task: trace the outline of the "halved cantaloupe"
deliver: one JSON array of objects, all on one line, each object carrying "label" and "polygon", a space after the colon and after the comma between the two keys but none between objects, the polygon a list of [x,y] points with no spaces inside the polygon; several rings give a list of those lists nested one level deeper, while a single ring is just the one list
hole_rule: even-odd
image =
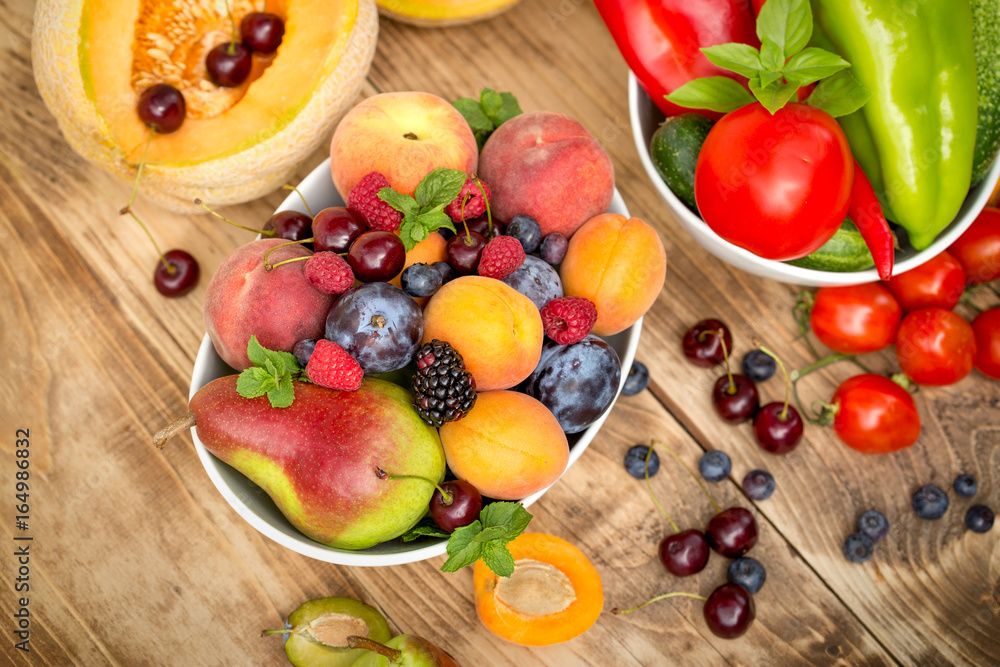
[{"label": "halved cantaloupe", "polygon": [[281,46],[272,58],[255,57],[250,81],[237,89],[215,87],[205,75],[204,56],[212,47],[229,39],[230,25],[224,1],[206,0],[39,0],[35,14],[32,53],[36,81],[44,100],[71,146],[86,158],[131,184],[150,134],[135,111],[139,95],[148,86],[162,81],[178,87],[185,96],[188,115],[178,132],[152,136],[140,191],[164,206],[181,212],[203,212],[192,202],[197,197],[212,205],[239,203],[258,197],[285,183],[298,165],[329,136],[335,123],[356,99],[373,58],[379,20],[374,0],[230,0],[236,25],[248,11],[265,10],[283,17],[286,30]]},{"label": "halved cantaloupe", "polygon": [[442,27],[464,24],[493,17],[505,11],[518,2],[518,0],[378,0],[380,11],[385,15],[398,21],[423,27]]}]

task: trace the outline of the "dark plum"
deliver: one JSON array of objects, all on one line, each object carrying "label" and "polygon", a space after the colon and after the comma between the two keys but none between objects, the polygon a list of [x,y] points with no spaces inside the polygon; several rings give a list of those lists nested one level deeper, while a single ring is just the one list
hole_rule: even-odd
[{"label": "dark plum", "polygon": [[374,230],[362,233],[350,246],[346,258],[357,279],[362,282],[380,282],[389,281],[401,272],[405,263],[405,247],[399,237],[391,232]]},{"label": "dark plum", "polygon": [[326,338],[338,344],[357,360],[365,373],[386,373],[404,367],[409,363],[420,344],[423,331],[422,311],[413,299],[399,288],[384,282],[374,282],[355,286],[342,295],[331,309],[326,322]]},{"label": "dark plum", "polygon": [[560,264],[565,256],[568,246],[568,241],[565,235],[559,232],[553,232],[543,238],[540,250],[540,255],[543,260],[552,265],[556,265]]},{"label": "dark plum", "polygon": [[360,215],[344,207],[329,207],[318,212],[312,222],[312,234],[316,251],[330,251],[338,253],[347,252],[353,242],[368,229]]},{"label": "dark plum", "polygon": [[695,529],[690,529],[678,533],[666,536],[660,543],[658,553],[661,561],[669,572],[680,577],[693,575],[703,570],[708,562],[710,552],[708,544],[703,533]]},{"label": "dark plum", "polygon": [[703,608],[704,617],[709,628],[716,636],[726,639],[736,638],[745,633],[755,618],[755,607],[752,595],[742,586],[732,583],[727,583],[715,589],[710,595],[706,601]]},{"label": "dark plum", "polygon": [[717,413],[724,421],[735,424],[748,420],[756,413],[760,406],[759,396],[755,383],[749,378],[740,374],[722,375],[715,383],[712,393],[712,402]]},{"label": "dark plum", "polygon": [[295,344],[292,352],[301,368],[305,368],[316,346],[317,340],[313,339],[302,339]]},{"label": "dark plum", "polygon": [[505,235],[516,238],[521,244],[525,252],[529,254],[536,251],[539,247],[543,239],[540,225],[535,219],[525,215],[515,215],[508,224],[505,231]]},{"label": "dark plum", "polygon": [[441,274],[431,265],[424,263],[415,263],[403,270],[401,277],[401,287],[408,294],[415,297],[430,297],[439,290],[443,283]]},{"label": "dark plum", "polygon": [[538,365],[524,383],[524,392],[537,399],[552,412],[565,433],[575,433],[583,430],[598,419],[613,402],[619,385],[621,374],[620,362],[614,349],[598,337],[589,334],[581,341],[568,345],[560,345],[550,340],[545,340]]},{"label": "dark plum", "polygon": [[[456,529],[470,524],[478,519],[483,503],[481,494],[472,484],[463,480],[454,480],[439,484],[440,490],[436,489],[431,497],[429,513],[438,527],[447,532],[452,532]],[[449,494],[447,498],[442,495],[441,490]]]},{"label": "dark plum", "polygon": [[704,533],[710,546],[721,555],[730,558],[735,558],[741,556],[751,549],[757,541],[758,531],[756,522],[752,514],[747,510],[741,507],[731,507],[716,514],[709,522]]},{"label": "dark plum", "polygon": [[[713,319],[707,319],[697,323],[686,332],[682,341],[683,354],[695,365],[703,367],[711,367],[723,363],[726,355],[724,350],[732,350],[732,336],[727,326],[719,320]],[[719,334],[720,329],[723,333],[721,341]]]},{"label": "dark plum", "polygon": [[292,210],[276,213],[264,224],[263,231],[274,231],[274,237],[291,241],[297,241],[310,238],[312,234],[312,218],[307,214]]},{"label": "dark plum", "polygon": [[550,300],[564,295],[563,287],[559,275],[552,266],[540,259],[528,254],[519,268],[501,281],[530,299],[539,310]]}]

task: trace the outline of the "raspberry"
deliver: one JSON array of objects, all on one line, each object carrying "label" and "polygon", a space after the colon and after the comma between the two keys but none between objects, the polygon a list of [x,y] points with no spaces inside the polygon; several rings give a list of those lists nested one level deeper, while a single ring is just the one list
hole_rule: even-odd
[{"label": "raspberry", "polygon": [[371,172],[362,178],[348,193],[347,208],[361,215],[368,227],[373,230],[388,231],[396,231],[402,222],[403,214],[392,207],[377,196],[382,188],[391,187],[386,177],[378,172]]},{"label": "raspberry", "polygon": [[318,341],[306,367],[306,375],[314,384],[333,389],[351,391],[357,390],[361,385],[364,373],[357,361],[343,348],[335,343],[324,339]]},{"label": "raspberry", "polygon": [[505,279],[520,267],[524,262],[526,255],[520,242],[516,238],[507,236],[498,236],[487,243],[483,249],[478,266],[478,272],[480,276],[489,277],[501,280]]},{"label": "raspberry", "polygon": [[[486,202],[491,199],[491,191],[489,185],[483,181],[479,181],[483,188],[481,192],[476,180],[469,178],[464,183],[458,197],[445,207],[444,211],[455,222],[462,222],[464,213],[464,220],[468,221],[483,215],[486,211]],[[483,198],[483,190],[486,194],[486,199]]]},{"label": "raspberry", "polygon": [[587,298],[570,296],[551,299],[540,311],[541,318],[545,332],[552,340],[559,344],[564,345],[572,344],[580,341],[590,332],[597,319],[597,307]]},{"label": "raspberry", "polygon": [[342,294],[354,285],[355,276],[349,264],[341,257],[332,251],[321,251],[306,260],[304,270],[305,276],[316,289],[326,294]]}]

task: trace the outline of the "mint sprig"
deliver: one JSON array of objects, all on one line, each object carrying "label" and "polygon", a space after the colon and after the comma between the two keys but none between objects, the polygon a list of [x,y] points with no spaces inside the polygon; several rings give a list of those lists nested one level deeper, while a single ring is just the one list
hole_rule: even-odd
[{"label": "mint sprig", "polygon": [[237,393],[246,398],[256,398],[266,395],[272,407],[281,408],[290,406],[294,400],[293,379],[308,381],[293,354],[282,351],[273,351],[262,346],[255,336],[251,336],[247,348],[248,358],[253,365],[241,372],[237,380]]},{"label": "mint sprig", "polygon": [[517,99],[509,92],[498,93],[491,88],[483,88],[478,101],[472,98],[461,98],[453,102],[453,106],[463,115],[473,132],[480,150],[492,132],[503,123],[522,113]]},{"label": "mint sprig", "polygon": [[[809,0],[769,0],[761,10],[757,20],[756,31],[761,43],[759,50],[743,43],[729,43],[701,49],[709,61],[719,67],[746,77],[750,94],[735,80],[725,76],[707,77],[690,81],[666,96],[667,100],[679,106],[728,113],[757,100],[773,115],[791,100],[800,87],[821,81],[806,103],[837,117],[858,109],[870,99],[871,93],[862,87],[853,76],[842,76],[851,64],[831,51],[816,47],[808,47],[813,31],[813,17]],[[836,82],[825,87],[822,94],[816,95],[828,80]]]},{"label": "mint sprig", "polygon": [[450,216],[444,213],[444,208],[458,197],[467,178],[465,173],[457,169],[437,168],[428,173],[417,186],[413,197],[398,192],[389,187],[383,188],[378,193],[379,198],[404,215],[398,233],[407,251],[428,237],[430,233],[442,228],[456,231]]},{"label": "mint sprig", "polygon": [[445,572],[454,572],[482,559],[485,565],[499,576],[508,577],[514,572],[514,560],[506,545],[523,532],[533,518],[520,503],[508,502],[494,502],[483,508],[479,519],[468,525],[457,529],[450,536],[446,549],[449,557],[440,569]]},{"label": "mint sprig", "polygon": [[410,542],[424,536],[442,538],[450,538],[450,533],[439,528],[429,516],[425,516],[418,524],[405,533],[402,537],[403,542]]}]

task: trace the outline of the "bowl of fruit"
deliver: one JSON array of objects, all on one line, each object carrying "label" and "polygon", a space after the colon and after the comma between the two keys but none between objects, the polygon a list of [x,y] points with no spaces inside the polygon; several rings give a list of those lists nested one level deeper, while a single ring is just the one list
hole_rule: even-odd
[{"label": "bowl of fruit", "polygon": [[[756,4],[757,19],[748,2],[733,20],[701,26],[698,22],[709,18],[679,13],[663,20],[680,24],[656,37],[670,43],[673,34],[696,34],[699,39],[672,46],[682,54],[661,62],[660,53],[670,49],[644,50],[641,35],[632,35],[626,9],[600,2],[605,19],[629,65],[629,106],[633,137],[646,174],[684,230],[714,256],[747,272],[788,283],[820,286],[861,284],[903,273],[938,255],[966,230],[986,204],[1000,173],[997,155],[1000,121],[993,104],[998,93],[993,64],[978,63],[996,38],[995,20],[971,16],[968,2],[950,19],[970,29],[970,38],[946,52],[923,42],[939,22],[930,6],[912,14],[892,41],[877,36],[884,17],[828,2],[816,11],[815,27],[809,4],[780,1]],[[934,70],[917,77],[899,71],[908,61],[895,55],[900,48],[936,52]],[[786,44],[781,59],[759,45]],[[783,12],[801,13],[794,21],[771,20]],[[909,79],[905,90],[879,82]],[[944,86],[926,86],[928,80],[948,81]]]},{"label": "bowl of fruit", "polygon": [[[472,167],[418,167],[411,195],[401,193],[406,177],[390,167],[415,163],[407,157],[408,137],[383,168],[393,180],[365,165],[355,180],[337,161],[342,140],[362,141],[350,112],[334,136],[331,159],[318,166],[278,208],[258,239],[236,249],[217,271],[205,295],[206,334],[194,363],[188,415],[156,437],[159,445],[177,429],[191,427],[198,456],[217,489],[239,515],[265,536],[303,555],[338,564],[376,566],[413,562],[448,553],[459,568],[469,554],[452,543],[483,535],[475,544],[488,552],[514,538],[528,523],[528,508],[576,462],[596,436],[622,388],[634,358],[645,313],[662,287],[667,263],[653,228],[631,217],[614,184],[609,161],[594,205],[557,233],[544,209],[532,210],[539,218],[504,212],[505,206],[530,211],[532,204],[513,200],[525,191],[523,169],[505,173],[527,146],[545,146],[533,159],[559,171],[576,159],[592,164],[599,145],[578,123],[558,114],[535,112],[509,119],[489,137]],[[372,97],[359,105],[384,105],[392,118],[397,104],[408,114],[429,102],[411,93]],[[427,134],[417,121],[394,118],[413,137]],[[566,145],[535,140],[549,134],[574,135]],[[454,122],[463,141],[473,135],[457,112]],[[477,259],[469,264],[470,247],[479,243]],[[589,184],[565,182],[577,191]],[[440,131],[432,141],[450,142]]]}]

